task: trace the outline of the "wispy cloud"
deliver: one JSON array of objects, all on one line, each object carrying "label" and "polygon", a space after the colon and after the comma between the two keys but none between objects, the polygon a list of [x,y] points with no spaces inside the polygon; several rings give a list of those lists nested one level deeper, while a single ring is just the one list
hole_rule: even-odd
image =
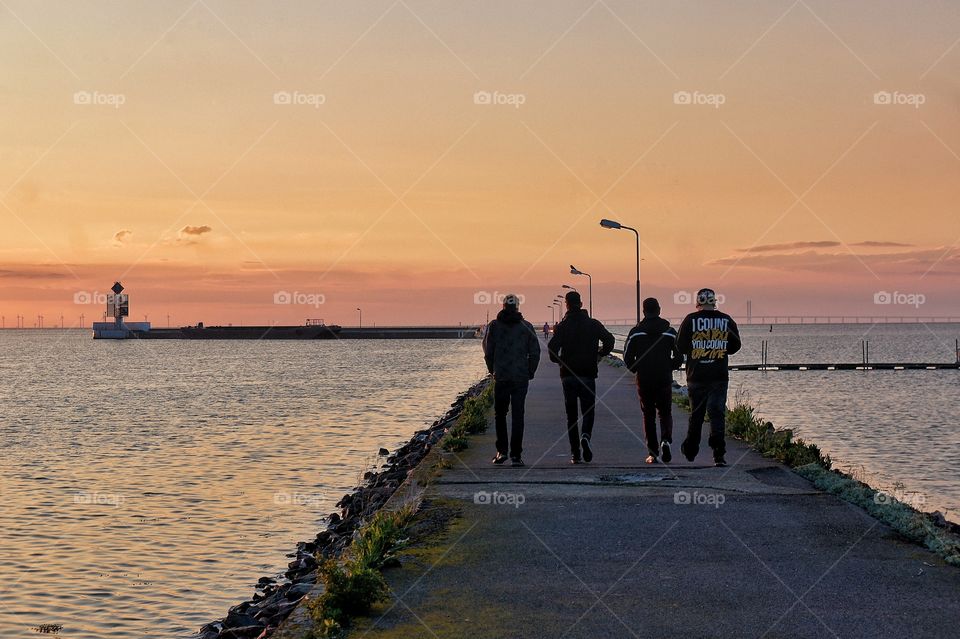
[{"label": "wispy cloud", "polygon": [[[842,246],[840,241],[797,241],[795,242],[769,244],[737,249],[741,253],[767,253],[793,251],[805,249],[812,249],[835,248]],[[853,247],[876,248],[908,248],[915,245],[889,241],[866,240],[847,244],[847,246]]]},{"label": "wispy cloud", "polygon": [[183,236],[183,235],[190,236],[200,236],[204,234],[212,232],[212,227],[205,225],[197,226],[193,226],[187,225],[180,229],[179,233]]}]

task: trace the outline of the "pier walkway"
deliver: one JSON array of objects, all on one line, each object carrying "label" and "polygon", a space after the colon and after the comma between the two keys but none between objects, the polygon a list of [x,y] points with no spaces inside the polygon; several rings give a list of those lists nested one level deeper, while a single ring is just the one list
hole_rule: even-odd
[{"label": "pier walkway", "polygon": [[528,396],[524,468],[492,467],[494,428],[479,436],[428,489],[427,497],[433,504],[453,504],[462,512],[434,548],[405,551],[401,567],[385,571],[395,597],[368,619],[358,619],[350,637],[498,638],[707,637],[872,637],[954,637],[960,622],[960,571],[919,546],[908,543],[860,509],[821,492],[783,466],[757,455],[738,442],[728,440],[727,468],[713,468],[709,448],[692,464],[681,458],[678,446],[686,431],[686,415],[675,409],[674,461],[669,465],[646,466],[636,389],[624,370],[601,365],[593,464],[570,465],[557,367],[544,359]]}]

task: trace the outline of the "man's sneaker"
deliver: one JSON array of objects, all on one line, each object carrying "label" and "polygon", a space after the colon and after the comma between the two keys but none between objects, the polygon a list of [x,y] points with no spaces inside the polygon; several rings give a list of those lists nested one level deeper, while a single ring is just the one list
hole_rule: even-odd
[{"label": "man's sneaker", "polygon": [[504,453],[497,452],[495,456],[492,460],[492,463],[496,465],[501,465],[507,461],[508,457]]},{"label": "man's sneaker", "polygon": [[687,460],[687,461],[692,462],[695,460],[696,455],[691,455],[688,445],[686,441],[681,443],[681,452]]},{"label": "man's sneaker", "polygon": [[521,457],[514,457],[512,458],[511,459],[511,466],[516,467],[521,467],[525,465]]},{"label": "man's sneaker", "polygon": [[573,464],[579,464],[582,462],[581,461],[580,457],[576,456],[571,456],[570,463]]},{"label": "man's sneaker", "polygon": [[654,464],[658,462],[658,461],[657,457],[653,455],[649,455],[646,459],[645,462],[648,464]]},{"label": "man's sneaker", "polygon": [[590,438],[585,436],[581,438],[580,444],[582,450],[583,460],[588,463],[592,461],[593,455],[592,450],[590,446]]},{"label": "man's sneaker", "polygon": [[715,457],[715,466],[718,467],[724,467],[728,466],[723,456],[718,456],[720,457]]},{"label": "man's sneaker", "polygon": [[661,457],[664,463],[669,463],[672,459],[672,455],[670,442],[663,441],[660,448],[661,452]]}]

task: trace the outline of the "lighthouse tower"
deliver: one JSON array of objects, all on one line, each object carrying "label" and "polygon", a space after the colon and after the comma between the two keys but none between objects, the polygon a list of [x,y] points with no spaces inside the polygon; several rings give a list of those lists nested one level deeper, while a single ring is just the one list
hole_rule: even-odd
[{"label": "lighthouse tower", "polygon": [[112,293],[107,295],[106,317],[114,318],[112,322],[93,322],[94,339],[125,339],[138,336],[138,334],[150,331],[150,322],[126,322],[125,318],[129,316],[129,296],[125,294],[123,285],[118,281],[111,288]]}]

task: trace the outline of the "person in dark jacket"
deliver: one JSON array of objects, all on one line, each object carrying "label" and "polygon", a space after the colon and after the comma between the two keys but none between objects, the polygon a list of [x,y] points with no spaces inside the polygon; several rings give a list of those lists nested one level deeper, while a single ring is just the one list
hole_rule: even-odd
[{"label": "person in dark jacket", "polygon": [[712,448],[716,466],[726,466],[725,455],[725,415],[729,379],[728,366],[728,356],[737,353],[741,347],[739,330],[734,320],[728,315],[717,310],[717,299],[714,290],[704,288],[697,292],[697,311],[686,316],[680,327],[678,337],[678,348],[686,357],[686,376],[691,410],[687,437],[681,445],[681,451],[688,461],[694,461],[699,451],[703,423],[705,416],[709,415],[711,429],[707,444]]},{"label": "person in dark jacket", "polygon": [[[644,319],[629,332],[624,349],[624,363],[636,376],[644,427],[644,432],[648,453],[646,464],[657,463],[659,456],[666,464],[672,460],[672,393],[673,371],[679,369],[684,357],[677,349],[677,334],[668,321],[660,317],[660,304],[656,298],[646,298],[642,305]],[[657,428],[657,414],[660,418],[661,439],[658,445]]]},{"label": "person in dark jacket", "polygon": [[[600,322],[590,317],[583,308],[579,293],[570,290],[565,297],[567,311],[563,319],[556,325],[554,334],[547,345],[551,361],[559,364],[563,390],[572,463],[580,463],[582,450],[582,459],[587,462],[592,461],[593,455],[590,443],[593,431],[596,396],[596,379],[598,375],[598,361],[613,350],[615,338]],[[578,431],[578,419],[582,412],[582,431]]]},{"label": "person in dark jacket", "polygon": [[[503,308],[498,314],[497,318],[489,323],[482,342],[487,369],[494,377],[494,402],[496,433],[496,453],[492,463],[499,465],[504,463],[509,455],[513,466],[523,466],[522,452],[525,400],[529,383],[534,377],[540,358],[540,345],[534,328],[519,312],[519,297],[511,294],[504,297]],[[512,416],[512,427],[508,442],[506,419],[509,410]]]}]

